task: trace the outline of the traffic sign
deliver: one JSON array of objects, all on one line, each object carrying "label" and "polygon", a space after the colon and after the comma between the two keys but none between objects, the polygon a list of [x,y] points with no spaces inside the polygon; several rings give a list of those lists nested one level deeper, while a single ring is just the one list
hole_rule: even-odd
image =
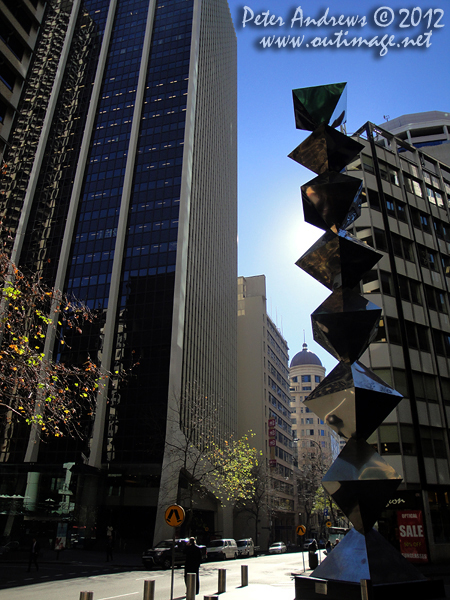
[{"label": "traffic sign", "polygon": [[166,509],[165,514],[165,521],[169,526],[176,527],[182,524],[185,518],[185,512],[182,506],[176,505],[171,505]]},{"label": "traffic sign", "polygon": [[328,528],[332,527],[332,523],[331,521],[327,521],[326,523],[326,527]]},{"label": "traffic sign", "polygon": [[296,531],[297,535],[301,536],[305,535],[306,531],[306,527],[303,525],[299,525],[296,529]]}]

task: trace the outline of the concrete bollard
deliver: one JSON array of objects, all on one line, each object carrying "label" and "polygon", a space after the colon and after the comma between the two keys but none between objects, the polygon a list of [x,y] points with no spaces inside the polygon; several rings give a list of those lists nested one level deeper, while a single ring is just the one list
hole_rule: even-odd
[{"label": "concrete bollard", "polygon": [[227,592],[226,591],[226,569],[218,569],[218,592],[219,594]]},{"label": "concrete bollard", "polygon": [[93,600],[93,592],[91,591],[84,591],[80,592],[80,600]]},{"label": "concrete bollard", "polygon": [[189,572],[186,576],[186,600],[195,600],[196,592],[196,574],[190,573]]},{"label": "concrete bollard", "polygon": [[248,565],[241,565],[241,587],[244,587],[248,586]]},{"label": "concrete bollard", "polygon": [[144,583],[144,591],[143,600],[154,600],[155,590],[155,580],[145,580]]},{"label": "concrete bollard", "polygon": [[372,580],[362,579],[360,580],[361,590],[361,600],[372,600],[373,597]]}]

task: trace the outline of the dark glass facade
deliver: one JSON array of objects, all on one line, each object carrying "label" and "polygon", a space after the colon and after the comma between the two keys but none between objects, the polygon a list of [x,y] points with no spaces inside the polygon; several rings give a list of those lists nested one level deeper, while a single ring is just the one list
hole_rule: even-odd
[{"label": "dark glass facade", "polygon": [[[26,206],[27,194],[33,196],[20,263],[22,269],[41,272],[47,284],[54,285],[63,272],[64,291],[86,303],[98,317],[81,335],[69,337],[67,345],[55,348],[54,356],[67,364],[81,364],[88,355],[114,374],[132,370],[124,379],[112,376],[107,401],[101,456],[107,472],[89,465],[95,416],[84,416],[82,439],[56,439],[40,442],[37,461],[31,466],[22,464],[29,437],[26,429],[9,440],[2,458],[9,476],[7,490],[26,492],[32,479],[37,495],[32,511],[39,511],[39,498],[70,470],[70,487],[76,500],[70,510],[70,520],[85,523],[88,528],[103,527],[113,514],[117,524],[148,539],[154,522],[161,465],[163,461],[173,345],[174,304],[181,277],[177,250],[180,240],[180,203],[191,203],[189,194],[198,194],[200,208],[207,191],[195,192],[198,165],[186,167],[186,132],[188,99],[200,106],[197,89],[190,87],[190,75],[209,61],[196,54],[199,33],[218,11],[221,16],[219,31],[205,33],[220,40],[222,25],[227,46],[235,39],[226,1],[171,0],[167,2],[86,0],[80,5],[69,53],[64,54],[69,14],[60,29],[60,56],[67,61],[47,139],[40,150],[51,100],[50,91],[39,111],[40,121],[27,124],[27,135],[36,141],[32,149],[42,161],[32,193],[33,172],[25,172],[17,214]],[[231,209],[229,236],[235,245],[235,196],[227,190],[225,210],[220,195],[207,201],[220,204],[222,213]],[[227,147],[228,159],[235,160],[235,131]],[[105,365],[105,341],[112,334],[110,363]],[[231,267],[226,284],[236,281],[236,272]],[[15,183],[9,180],[7,197],[12,199]],[[195,257],[195,240],[188,240],[189,253]],[[191,145],[204,144],[201,130]],[[235,189],[235,169],[226,176]],[[235,73],[235,48],[228,70]],[[145,512],[147,530],[138,530]],[[187,285],[193,288],[199,285],[191,275]],[[21,159],[19,142],[11,149]],[[55,75],[48,85],[55,94]],[[194,122],[201,122],[201,114],[194,114]],[[184,233],[193,227],[184,222]],[[7,202],[3,211],[11,215]],[[227,332],[231,345],[234,333]],[[230,265],[235,265],[232,248]],[[202,226],[208,237],[208,224]]]}]

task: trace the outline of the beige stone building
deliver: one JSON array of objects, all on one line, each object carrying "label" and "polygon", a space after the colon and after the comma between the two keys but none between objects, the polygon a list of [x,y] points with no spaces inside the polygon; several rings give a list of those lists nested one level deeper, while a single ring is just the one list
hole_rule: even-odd
[{"label": "beige stone building", "polygon": [[[263,470],[261,477],[265,479],[265,494],[260,503],[259,517],[243,512],[238,515],[235,524],[235,537],[258,537],[258,544],[263,550],[274,541],[294,542],[296,521],[295,512],[293,436],[291,427],[289,377],[288,346],[280,331],[267,313],[265,275],[238,278],[238,431],[240,436],[251,430],[254,434],[253,443],[263,454]],[[260,521],[257,533],[255,518]]]}]

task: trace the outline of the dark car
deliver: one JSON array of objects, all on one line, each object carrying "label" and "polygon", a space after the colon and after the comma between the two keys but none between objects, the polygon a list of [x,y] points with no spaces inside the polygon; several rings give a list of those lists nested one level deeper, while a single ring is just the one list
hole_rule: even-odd
[{"label": "dark car", "polygon": [[[154,547],[143,552],[142,559],[143,564],[146,569],[150,569],[158,566],[168,570],[172,565],[172,556],[173,540],[163,540]],[[183,539],[175,539],[174,566],[182,566],[185,562],[185,549],[190,539],[187,538]],[[206,562],[206,546],[199,545],[202,552],[202,560]]]}]

